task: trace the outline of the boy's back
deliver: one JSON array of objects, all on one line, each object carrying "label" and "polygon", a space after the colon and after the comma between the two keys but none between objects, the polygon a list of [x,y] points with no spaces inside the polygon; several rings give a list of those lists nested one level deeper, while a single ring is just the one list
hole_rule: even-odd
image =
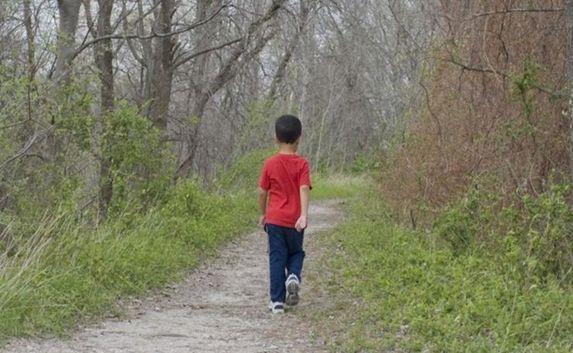
[{"label": "boy's back", "polygon": [[307,226],[309,195],[311,187],[308,162],[296,154],[302,133],[302,124],[297,117],[290,115],[283,115],[275,123],[275,136],[279,146],[279,152],[265,161],[259,182],[259,205],[262,213],[259,219],[259,224],[264,227],[267,233],[269,242],[270,292],[271,301],[269,307],[274,314],[284,312],[284,305],[294,306],[298,303],[301,275],[305,253],[303,249],[304,231]]},{"label": "boy's back", "polygon": [[265,161],[261,175],[259,185],[263,190],[268,190],[269,194],[269,201],[266,211],[266,223],[272,224],[285,227],[294,228],[297,221],[301,213],[300,187],[305,185],[310,186],[309,166],[307,160],[295,154],[288,154],[278,153]]}]

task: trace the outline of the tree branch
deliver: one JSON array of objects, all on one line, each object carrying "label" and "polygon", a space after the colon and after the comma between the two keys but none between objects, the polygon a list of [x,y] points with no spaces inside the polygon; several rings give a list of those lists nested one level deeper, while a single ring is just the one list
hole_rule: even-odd
[{"label": "tree branch", "polygon": [[34,133],[34,134],[27,142],[23,148],[19,150],[16,154],[5,161],[0,165],[0,170],[3,170],[7,165],[16,160],[26,155],[26,154],[34,145],[34,144],[43,138],[54,128],[52,127],[46,129],[39,132]]},{"label": "tree branch", "polygon": [[[458,66],[467,71],[477,72],[497,75],[502,77],[506,79],[510,78],[510,75],[504,72],[494,70],[486,68],[476,67],[470,66],[463,63],[459,62],[452,58],[450,59],[441,59],[441,60]],[[556,98],[565,98],[566,94],[561,91],[555,91],[533,83],[531,83],[531,86],[541,92],[549,95]]]},{"label": "tree branch", "polygon": [[474,19],[488,16],[502,14],[525,13],[547,13],[558,12],[562,12],[565,10],[562,8],[557,8],[553,9],[549,8],[550,9],[509,9],[501,11],[493,11],[476,14],[470,17],[469,19]]},{"label": "tree branch", "polygon": [[156,38],[161,38],[173,36],[186,32],[190,31],[207,23],[214,19],[221,11],[230,5],[224,4],[215,11],[208,17],[205,19],[191,24],[185,27],[171,32],[165,33],[158,33],[154,31],[151,33],[146,35],[136,34],[115,34],[103,36],[94,39],[90,41],[84,43],[77,49],[72,58],[72,60],[76,58],[79,54],[89,47],[102,41],[108,40],[119,39],[127,40],[134,39],[146,40]]},{"label": "tree branch", "polygon": [[174,68],[176,68],[197,57],[208,53],[214,51],[219,50],[237,43],[241,42],[243,38],[237,38],[221,44],[214,47],[207,48],[194,53],[192,53],[182,58],[175,63],[174,64]]}]

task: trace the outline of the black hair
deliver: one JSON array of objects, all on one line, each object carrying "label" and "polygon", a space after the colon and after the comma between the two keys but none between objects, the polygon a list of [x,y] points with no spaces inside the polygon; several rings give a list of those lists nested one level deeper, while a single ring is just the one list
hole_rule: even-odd
[{"label": "black hair", "polygon": [[292,144],[298,140],[302,133],[302,124],[300,120],[295,116],[291,115],[283,115],[276,120],[275,126],[275,130],[276,136],[279,142],[283,143]]}]

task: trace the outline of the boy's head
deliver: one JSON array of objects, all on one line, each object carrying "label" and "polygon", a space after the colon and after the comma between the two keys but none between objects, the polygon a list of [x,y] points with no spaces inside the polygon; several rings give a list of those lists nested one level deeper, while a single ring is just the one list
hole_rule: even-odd
[{"label": "boy's head", "polygon": [[297,143],[302,133],[302,124],[300,120],[295,116],[291,115],[283,115],[277,119],[275,125],[275,129],[276,137],[279,143],[292,144]]}]

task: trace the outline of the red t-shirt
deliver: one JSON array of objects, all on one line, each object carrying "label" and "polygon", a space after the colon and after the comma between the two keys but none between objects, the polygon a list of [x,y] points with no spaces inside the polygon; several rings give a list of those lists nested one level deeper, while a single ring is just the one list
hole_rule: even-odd
[{"label": "red t-shirt", "polygon": [[300,187],[304,185],[311,187],[309,168],[307,160],[297,155],[281,154],[279,153],[266,160],[260,176],[259,185],[261,188],[269,192],[269,199],[266,210],[265,218],[265,222],[271,224],[285,227],[294,228],[297,221],[301,214]]}]

